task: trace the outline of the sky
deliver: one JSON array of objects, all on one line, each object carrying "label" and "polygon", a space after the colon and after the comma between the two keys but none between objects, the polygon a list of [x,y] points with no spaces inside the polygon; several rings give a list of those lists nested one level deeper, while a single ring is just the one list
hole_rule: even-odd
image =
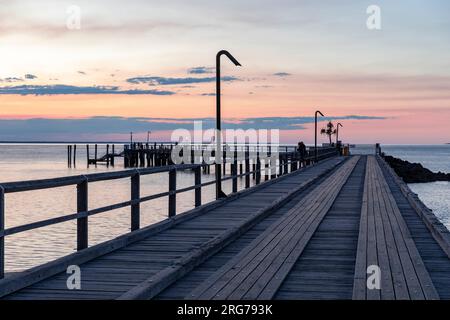
[{"label": "sky", "polygon": [[[136,139],[144,139],[150,129],[152,139],[167,141],[174,129],[189,126],[192,121],[199,120],[212,125],[215,114],[215,53],[225,48],[238,59],[243,67],[236,67],[224,57],[222,63],[222,116],[226,127],[280,129],[282,142],[292,143],[302,140],[310,144],[314,138],[314,111],[320,109],[325,115],[320,126],[329,120],[342,123],[340,138],[347,143],[422,144],[450,143],[450,2],[443,0],[370,0],[322,0],[226,0],[165,0],[92,0],[88,1],[42,0],[0,0],[0,141],[46,140],[50,141],[85,140],[127,140],[132,130]],[[368,7],[375,5],[380,9],[379,29],[368,28],[367,21],[373,18],[373,12],[367,12]]]}]

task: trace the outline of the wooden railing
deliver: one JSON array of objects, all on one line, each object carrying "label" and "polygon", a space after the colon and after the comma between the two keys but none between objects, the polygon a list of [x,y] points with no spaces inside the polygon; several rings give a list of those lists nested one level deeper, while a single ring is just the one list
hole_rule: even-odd
[{"label": "wooden railing", "polygon": [[[131,207],[130,223],[131,231],[140,230],[140,203],[168,196],[168,217],[170,218],[176,215],[176,194],[191,191],[195,191],[194,202],[195,207],[202,206],[202,188],[216,183],[215,180],[202,183],[201,170],[206,164],[184,164],[159,167],[135,169],[47,179],[4,183],[0,184],[0,279],[4,278],[5,264],[5,237],[24,232],[73,220],[77,220],[77,250],[82,250],[88,247],[88,217],[120,208]],[[77,191],[77,212],[70,214],[13,227],[5,228],[5,194],[62,187],[76,185]],[[231,167],[231,175],[224,177],[222,181],[232,180],[232,193],[238,192],[238,178],[245,178],[245,189],[250,187],[250,178],[252,174],[256,185],[261,184],[261,172],[270,171],[279,166],[279,176],[296,170],[307,163],[312,163],[314,157],[312,152],[308,152],[306,156],[301,159],[298,153],[294,152],[286,153],[281,157],[279,163],[265,167],[261,167],[261,162],[257,153],[256,158],[250,158],[250,153],[248,147],[242,160],[245,164],[245,170],[238,175],[238,159],[235,151]],[[130,200],[88,210],[88,187],[91,182],[107,181],[124,178],[130,178],[131,194]],[[140,176],[168,172],[169,185],[168,190],[156,194],[141,196],[140,189]],[[177,189],[176,172],[187,170],[194,170],[194,185]],[[319,152],[319,160],[336,155],[338,151],[334,148],[322,148]],[[251,170],[250,161],[256,165],[254,170]],[[264,179],[268,180],[270,176],[266,175]]]}]

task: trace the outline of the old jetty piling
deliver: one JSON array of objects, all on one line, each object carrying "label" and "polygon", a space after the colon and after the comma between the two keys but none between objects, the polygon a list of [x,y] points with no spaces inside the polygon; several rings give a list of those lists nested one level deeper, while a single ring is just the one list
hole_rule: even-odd
[{"label": "old jetty piling", "polygon": [[[122,145],[122,151],[116,152],[117,148],[116,144],[86,144],[86,158],[87,166],[96,165],[116,166],[116,158],[122,158],[124,168],[146,168],[165,166],[174,164],[171,158],[173,148],[177,145],[174,143],[144,143],[134,142],[134,143]],[[248,151],[248,156],[255,159],[251,164],[255,173],[252,178],[257,179],[256,168],[259,164],[257,160],[259,152],[264,151],[270,155],[272,146],[268,146],[248,145],[238,145],[224,146],[222,152],[222,166],[223,174],[230,173],[234,168],[234,153],[242,154]],[[206,165],[214,162],[215,152],[211,150],[206,157],[204,153],[209,150],[210,145],[204,144],[191,144],[189,147],[190,156],[184,163],[196,164],[203,163],[203,173],[211,173],[211,165]],[[294,146],[277,146],[277,152],[280,162],[285,163],[290,160],[296,158],[300,159],[300,156]],[[76,158],[76,145],[68,145],[67,149],[68,167],[75,166]],[[245,159],[237,159],[237,170],[242,174],[245,164]],[[313,160],[307,156],[300,162],[299,166],[309,165]],[[325,153],[329,151],[330,147],[318,147],[318,153]],[[267,161],[263,166],[270,172],[270,165]],[[265,182],[268,178],[268,173],[263,176]],[[186,159],[181,151],[180,156]],[[281,171],[285,170],[284,166]]]},{"label": "old jetty piling", "polygon": [[99,144],[93,144],[94,151],[91,155],[91,149],[92,151],[91,145],[87,144],[86,147],[87,166],[93,165],[97,166],[99,164],[106,165],[107,167],[111,166],[115,167],[115,157],[123,157],[123,153],[115,153],[115,144],[106,144],[104,154],[100,153],[101,154],[99,157]]},{"label": "old jetty piling", "polygon": [[[222,176],[222,181],[230,180],[232,192],[225,197],[208,203],[202,203],[202,189],[217,181],[202,181],[202,164],[165,165],[42,180],[0,183],[0,293],[0,297],[7,300],[26,299],[258,299],[314,299],[421,300],[450,299],[450,233],[378,154],[341,156],[336,148],[319,150],[316,163],[314,149],[301,159],[295,151],[283,150],[278,161],[266,167],[258,148],[247,147],[243,159],[239,159],[233,149],[228,151],[227,162],[231,164],[230,176]],[[77,221],[75,253],[22,272],[9,273],[5,269],[5,237],[67,221]],[[76,186],[77,212],[13,227],[4,225],[6,194],[57,188],[63,186]],[[126,207],[130,207],[129,220],[130,232],[100,244],[90,245],[88,229],[91,216]],[[131,193],[129,200],[92,209],[88,205],[88,186],[101,181],[113,184],[118,179],[129,179]],[[164,197],[168,202],[167,220],[142,228],[139,219],[146,209],[139,204]],[[167,173],[168,188],[156,194],[144,194],[140,187],[141,176]],[[83,278],[81,290],[67,289],[67,267],[78,264]],[[177,208],[177,195],[192,191],[192,209],[181,214]],[[177,183],[177,172],[186,171],[194,176],[193,185],[180,187]],[[367,287],[367,279],[378,271],[382,286]],[[243,172],[237,169],[238,161],[243,161]],[[239,179],[246,182],[237,187],[235,182]],[[275,176],[271,170],[275,165],[278,170]]]}]

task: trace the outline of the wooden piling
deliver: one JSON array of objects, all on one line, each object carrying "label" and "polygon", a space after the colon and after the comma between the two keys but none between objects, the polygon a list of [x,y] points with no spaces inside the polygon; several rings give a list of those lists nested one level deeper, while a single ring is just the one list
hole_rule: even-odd
[{"label": "wooden piling", "polygon": [[109,145],[108,143],[106,146],[106,163],[107,167],[109,167],[110,161]]},{"label": "wooden piling", "polygon": [[67,148],[67,162],[69,169],[71,166],[71,145],[68,145]]},{"label": "wooden piling", "polygon": [[87,166],[89,169],[90,161],[90,157],[89,144],[86,144],[86,150],[87,162]]},{"label": "wooden piling", "polygon": [[96,143],[95,145],[95,166],[97,166],[98,152],[98,147]]},{"label": "wooden piling", "polygon": [[127,145],[124,145],[124,164],[125,168],[128,168],[130,165],[129,150]]},{"label": "wooden piling", "polygon": [[76,167],[76,152],[77,146],[78,145],[74,144],[73,149],[73,167]]}]

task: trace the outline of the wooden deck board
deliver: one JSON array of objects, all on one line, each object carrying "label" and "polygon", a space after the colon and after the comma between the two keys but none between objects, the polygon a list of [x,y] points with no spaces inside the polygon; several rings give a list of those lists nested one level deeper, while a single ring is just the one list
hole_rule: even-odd
[{"label": "wooden deck board", "polygon": [[[291,265],[290,254],[299,255],[308,241],[323,216],[328,210],[357,161],[356,157],[348,162],[333,175],[316,188],[313,192],[297,205],[285,216],[263,233],[249,246],[214,275],[192,292],[189,298],[206,299],[218,298],[223,299],[237,299],[241,298],[252,299],[257,299],[268,284],[268,291],[272,296],[276,291],[271,286],[277,286],[276,281],[271,282],[276,272],[287,258],[287,266]],[[287,271],[282,270],[278,279],[280,284],[290,269],[288,266]]]},{"label": "wooden deck board", "polygon": [[[374,300],[383,299],[409,299],[418,300],[439,298],[429,275],[418,252],[414,242],[394,200],[375,157],[369,156],[367,160],[366,177],[364,196],[368,201],[363,203],[362,216],[367,217],[367,225],[361,227],[359,236],[357,264],[355,272],[354,293],[354,298]],[[381,283],[380,288],[369,288],[366,284],[366,272],[368,267],[373,265],[380,268]],[[368,239],[366,244],[364,239]],[[367,256],[364,255],[367,250]]]}]

